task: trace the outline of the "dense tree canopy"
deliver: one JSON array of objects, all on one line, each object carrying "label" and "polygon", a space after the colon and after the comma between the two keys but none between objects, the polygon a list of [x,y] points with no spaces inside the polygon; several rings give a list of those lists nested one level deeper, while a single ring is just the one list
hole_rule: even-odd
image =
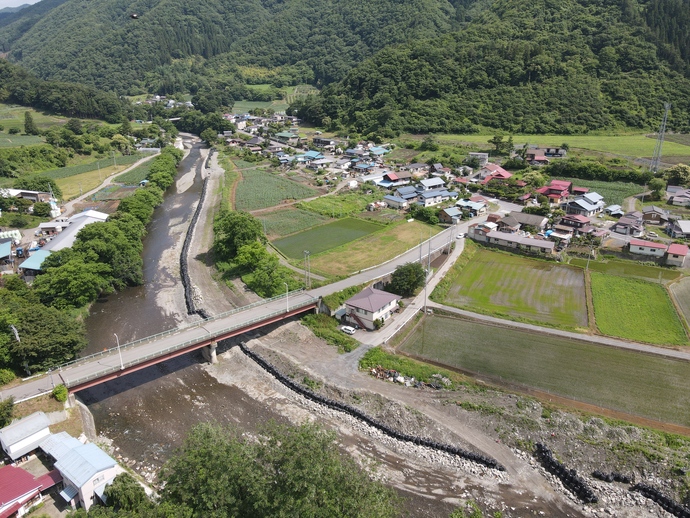
[{"label": "dense tree canopy", "polygon": [[223,211],[216,216],[213,226],[214,232],[214,240],[213,249],[216,256],[219,260],[233,260],[242,246],[257,242],[265,244],[266,240],[261,222],[249,213],[238,211]]},{"label": "dense tree canopy", "polygon": [[398,266],[391,276],[391,281],[387,287],[388,290],[401,296],[406,297],[413,295],[417,289],[423,286],[425,282],[426,274],[424,267],[418,262],[414,262]]}]

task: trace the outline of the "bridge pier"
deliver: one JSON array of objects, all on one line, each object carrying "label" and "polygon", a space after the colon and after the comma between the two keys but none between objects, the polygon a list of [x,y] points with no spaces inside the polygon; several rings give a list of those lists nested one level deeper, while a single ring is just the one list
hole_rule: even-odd
[{"label": "bridge pier", "polygon": [[216,351],[217,349],[217,342],[214,342],[202,348],[202,355],[205,360],[212,364],[218,363]]}]

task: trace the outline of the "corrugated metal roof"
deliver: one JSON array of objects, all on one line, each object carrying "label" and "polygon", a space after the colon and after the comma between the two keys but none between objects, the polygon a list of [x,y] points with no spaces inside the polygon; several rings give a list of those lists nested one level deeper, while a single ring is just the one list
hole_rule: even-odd
[{"label": "corrugated metal roof", "polygon": [[116,462],[108,455],[96,445],[92,443],[88,443],[74,448],[55,463],[55,467],[60,471],[62,475],[75,485],[81,487],[95,475],[100,472],[115,466]]},{"label": "corrugated metal roof", "polygon": [[6,505],[20,497],[40,488],[40,484],[36,481],[32,475],[23,469],[12,465],[8,465],[0,468],[0,506]]},{"label": "corrugated metal roof", "polygon": [[43,249],[33,252],[31,252],[31,256],[18,266],[20,267],[18,268],[36,270],[41,270],[43,261],[52,253],[48,250]]},{"label": "corrugated metal roof", "polygon": [[70,503],[74,497],[78,494],[78,490],[72,486],[67,486],[59,493],[62,498],[68,503]]},{"label": "corrugated metal roof", "polygon": [[668,253],[674,255],[687,256],[690,250],[687,245],[677,244],[671,244],[668,248]]},{"label": "corrugated metal roof", "polygon": [[68,433],[64,431],[56,434],[52,434],[48,437],[40,444],[40,448],[46,453],[50,455],[55,459],[58,460],[66,455],[71,450],[81,445],[82,443],[68,434]]},{"label": "corrugated metal roof", "polygon": [[29,437],[45,428],[49,427],[50,421],[44,412],[36,412],[26,417],[18,420],[0,430],[0,440],[8,447],[17,443]]},{"label": "corrugated metal roof", "polygon": [[9,257],[11,254],[11,241],[6,241],[8,242],[0,243],[0,259],[2,258]]}]

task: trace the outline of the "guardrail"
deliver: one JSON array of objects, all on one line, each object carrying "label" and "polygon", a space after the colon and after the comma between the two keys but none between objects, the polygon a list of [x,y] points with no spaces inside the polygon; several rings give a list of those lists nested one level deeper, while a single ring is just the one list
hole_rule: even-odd
[{"label": "guardrail", "polygon": [[[192,329],[201,327],[206,323],[214,321],[272,302],[286,298],[285,294],[268,299],[264,299],[242,307],[238,308],[186,325],[168,330],[123,344],[119,347],[121,351],[146,342],[150,342],[166,336],[170,336],[179,333]],[[53,371],[61,370],[79,363],[84,363],[96,358],[109,355],[117,351],[117,347],[111,347],[100,352],[72,360],[53,368]],[[300,289],[289,292],[288,296],[292,296],[302,293],[305,289]]]},{"label": "guardrail", "polygon": [[[313,304],[317,302],[318,298],[311,297],[308,301],[303,302],[290,306],[284,310],[280,310],[245,321],[233,325],[213,333],[207,333],[206,335],[182,342],[139,358],[103,369],[97,372],[72,380],[68,379],[65,371],[61,371],[61,376],[65,384],[68,388],[73,387],[118,371],[126,369],[152,359],[163,356],[195,344],[207,339],[212,339],[216,336],[222,335],[258,322],[266,320],[278,315],[285,314],[293,310],[302,308]],[[114,354],[117,352],[117,348],[108,350]]]}]

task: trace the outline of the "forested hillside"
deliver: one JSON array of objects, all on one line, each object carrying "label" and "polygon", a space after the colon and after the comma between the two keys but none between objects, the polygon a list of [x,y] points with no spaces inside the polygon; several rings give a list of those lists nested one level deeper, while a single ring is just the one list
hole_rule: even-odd
[{"label": "forested hillside", "polygon": [[[381,0],[374,2],[362,0],[119,0],[68,0],[51,10],[40,20],[21,32],[16,29],[28,21],[21,17],[0,30],[0,50],[9,51],[9,58],[43,78],[80,82],[124,93],[193,91],[206,83],[202,76],[210,77],[222,72],[236,76],[241,74],[236,64],[252,69],[297,65],[303,72],[294,79],[326,82],[341,79],[349,69],[385,46],[451,31],[465,16],[465,4],[471,5],[474,0]],[[206,60],[212,57],[218,58],[206,66]]]},{"label": "forested hillside", "polygon": [[649,130],[659,126],[665,100],[674,104],[668,126],[676,130],[690,130],[690,81],[659,56],[652,31],[647,28],[638,5],[632,0],[615,3],[604,0],[553,0],[533,1],[495,0],[491,8],[472,20],[463,31],[385,49],[350,72],[343,81],[326,87],[320,96],[300,101],[293,107],[303,118],[335,128],[352,128],[363,134],[387,137],[402,131],[421,132],[471,132],[481,125],[522,133],[579,133],[595,130],[625,127]]}]

